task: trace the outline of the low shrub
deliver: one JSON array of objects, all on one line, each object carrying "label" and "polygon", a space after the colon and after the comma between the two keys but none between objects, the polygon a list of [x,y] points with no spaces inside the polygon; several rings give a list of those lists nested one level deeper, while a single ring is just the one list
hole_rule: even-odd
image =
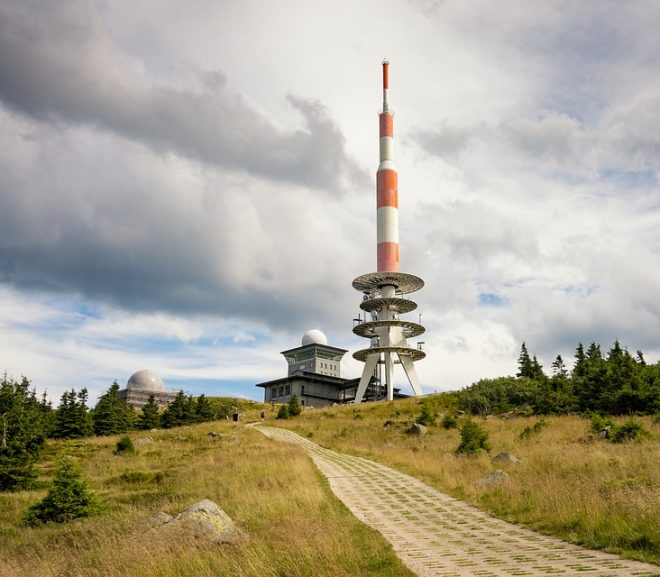
[{"label": "low shrub", "polygon": [[599,414],[592,414],[591,417],[591,432],[596,433],[600,432],[608,428],[614,428],[614,423],[612,419],[608,417],[606,418]]},{"label": "low shrub", "polygon": [[289,409],[288,405],[284,404],[280,406],[276,419],[289,419],[290,417]]},{"label": "low shrub", "polygon": [[299,400],[297,395],[294,394],[291,398],[288,404],[288,411],[290,417],[294,417],[299,416],[302,412],[302,407]]},{"label": "low shrub", "polygon": [[612,428],[608,437],[611,442],[616,443],[621,443],[627,441],[650,437],[650,433],[640,424],[632,420],[630,420],[622,425]]},{"label": "low shrub", "polygon": [[484,430],[475,422],[467,418],[463,423],[460,430],[461,434],[461,441],[455,453],[464,454],[474,454],[481,450],[490,451],[490,446],[488,440],[488,433]]},{"label": "low shrub", "polygon": [[49,492],[42,501],[30,507],[25,519],[28,524],[33,525],[52,522],[63,523],[77,518],[90,516],[100,511],[101,507],[100,499],[89,490],[78,467],[72,461],[65,461],[58,469]]},{"label": "low shrub", "polygon": [[548,422],[544,419],[541,419],[532,426],[527,427],[520,433],[519,438],[523,440],[531,438],[531,437],[539,434],[544,428],[548,426]]},{"label": "low shrub", "polygon": [[133,443],[131,439],[128,435],[124,435],[117,441],[115,450],[114,451],[115,454],[120,454],[135,453],[135,449]]},{"label": "low shrub", "polygon": [[458,424],[458,420],[454,414],[449,413],[444,416],[442,423],[443,428],[447,430],[457,428]]},{"label": "low shrub", "polygon": [[421,406],[421,411],[420,415],[417,419],[417,423],[425,426],[429,426],[435,424],[437,416],[434,410],[430,407],[428,403],[423,402]]}]

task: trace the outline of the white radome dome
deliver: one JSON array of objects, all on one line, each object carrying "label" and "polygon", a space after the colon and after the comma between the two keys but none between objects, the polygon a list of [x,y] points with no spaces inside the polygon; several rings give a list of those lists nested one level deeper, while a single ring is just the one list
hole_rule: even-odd
[{"label": "white radome dome", "polygon": [[133,388],[142,390],[161,391],[165,388],[163,381],[156,373],[147,369],[143,369],[133,374],[127,381],[127,388]]},{"label": "white radome dome", "polygon": [[327,345],[328,341],[326,336],[321,330],[317,329],[311,329],[304,334],[302,338],[302,346],[311,345],[309,344]]}]

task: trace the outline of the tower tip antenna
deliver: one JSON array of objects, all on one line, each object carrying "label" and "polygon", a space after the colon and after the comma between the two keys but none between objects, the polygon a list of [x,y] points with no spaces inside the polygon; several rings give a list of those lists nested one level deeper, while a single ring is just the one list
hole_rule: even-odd
[{"label": "tower tip antenna", "polygon": [[383,74],[383,112],[388,112],[388,107],[387,97],[389,86],[389,61],[386,57],[382,62]]}]

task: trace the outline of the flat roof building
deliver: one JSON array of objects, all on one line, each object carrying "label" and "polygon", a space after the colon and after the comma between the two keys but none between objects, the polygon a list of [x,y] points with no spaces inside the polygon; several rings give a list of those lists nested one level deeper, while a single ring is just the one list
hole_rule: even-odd
[{"label": "flat roof building", "polygon": [[[355,398],[360,379],[346,379],[341,377],[341,361],[347,350],[328,345],[326,335],[317,328],[306,332],[302,339],[301,346],[281,352],[288,364],[288,373],[286,377],[258,384],[255,386],[264,388],[264,402],[279,403],[288,403],[293,395],[297,395],[303,406],[319,408],[352,402]],[[365,400],[383,400],[387,394],[385,389],[374,376],[368,385],[365,395]],[[405,396],[399,394],[397,389],[397,398]]]}]

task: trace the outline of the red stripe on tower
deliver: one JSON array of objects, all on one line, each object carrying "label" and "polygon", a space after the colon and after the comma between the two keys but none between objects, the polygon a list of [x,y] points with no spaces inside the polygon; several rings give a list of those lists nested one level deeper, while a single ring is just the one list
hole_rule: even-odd
[{"label": "red stripe on tower", "polygon": [[377,174],[377,272],[398,272],[399,268],[398,209],[398,177],[393,161],[393,113],[389,110],[388,103],[389,77],[389,62],[385,59],[382,64],[383,68],[383,109],[379,116],[380,156],[380,161]]}]

